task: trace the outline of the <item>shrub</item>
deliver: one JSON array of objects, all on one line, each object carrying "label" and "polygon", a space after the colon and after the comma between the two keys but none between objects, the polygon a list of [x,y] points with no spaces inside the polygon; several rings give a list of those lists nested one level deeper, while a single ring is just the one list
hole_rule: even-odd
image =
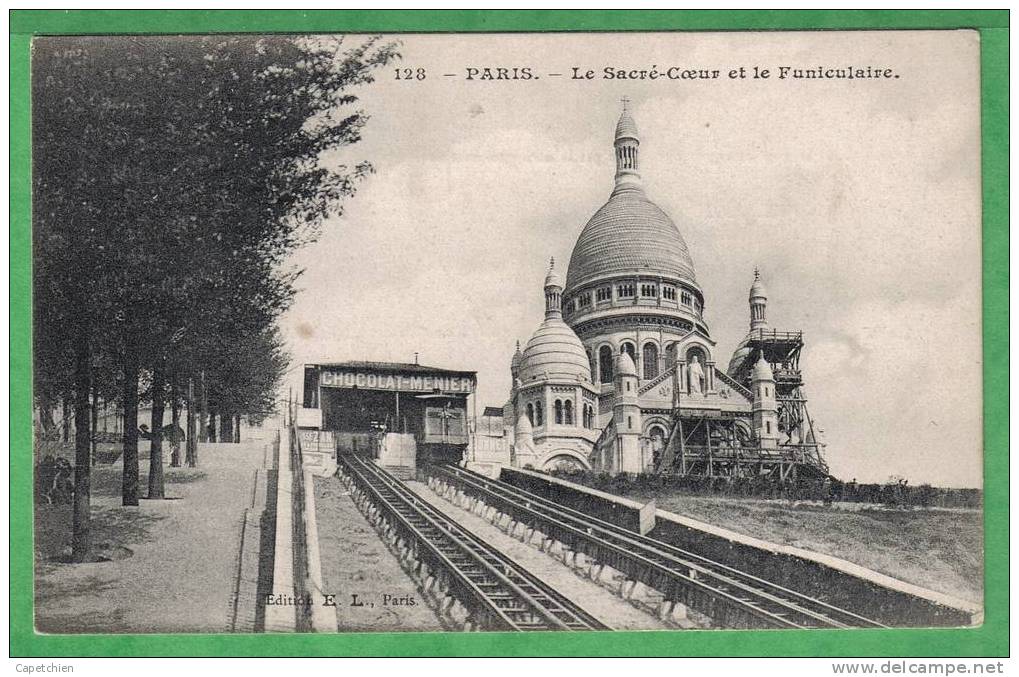
[{"label": "shrub", "polygon": [[72,465],[65,459],[47,455],[35,466],[35,503],[42,504],[61,505],[70,504],[73,499],[74,489],[74,470]]}]

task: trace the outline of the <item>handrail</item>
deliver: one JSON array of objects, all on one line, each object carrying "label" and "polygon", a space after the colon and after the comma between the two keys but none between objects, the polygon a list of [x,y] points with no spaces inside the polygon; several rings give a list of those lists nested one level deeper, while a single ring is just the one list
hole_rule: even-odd
[{"label": "handrail", "polygon": [[802,341],[803,331],[780,331],[773,329],[756,329],[749,332],[746,338],[762,341],[769,339],[774,340],[795,340]]}]

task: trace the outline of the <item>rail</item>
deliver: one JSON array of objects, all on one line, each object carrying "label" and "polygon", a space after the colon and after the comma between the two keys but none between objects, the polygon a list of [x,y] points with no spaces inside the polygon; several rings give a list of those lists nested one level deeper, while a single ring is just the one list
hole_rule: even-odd
[{"label": "rail", "polygon": [[536,577],[423,500],[401,482],[378,466],[353,454],[339,454],[340,468],[358,506],[383,534],[388,534],[406,560],[412,560],[427,593],[437,591],[441,594],[440,611],[448,614],[456,601],[466,611],[465,626],[472,629],[521,631],[532,630],[605,630],[606,626]]},{"label": "rail", "polygon": [[728,460],[732,459],[774,461],[802,463],[812,462],[811,452],[816,449],[816,445],[791,445],[771,447],[709,447],[702,445],[685,445],[684,453],[688,459],[695,458],[706,458],[710,457],[715,460]]},{"label": "rail", "polygon": [[816,628],[885,627],[879,623],[693,553],[605,522],[579,511],[564,507],[540,496],[454,466],[429,468],[429,484],[441,494],[448,494],[451,490],[461,492],[475,502],[480,501],[548,539],[558,541],[575,553],[582,553],[593,560],[593,566],[613,568],[631,581],[640,582],[664,595],[663,604],[683,604],[707,616],[722,627],[743,628]]},{"label": "rail", "polygon": [[787,342],[802,343],[803,339],[803,331],[797,331],[793,332],[785,331],[779,331],[772,329],[758,329],[750,331],[746,338],[750,340],[763,341]]}]

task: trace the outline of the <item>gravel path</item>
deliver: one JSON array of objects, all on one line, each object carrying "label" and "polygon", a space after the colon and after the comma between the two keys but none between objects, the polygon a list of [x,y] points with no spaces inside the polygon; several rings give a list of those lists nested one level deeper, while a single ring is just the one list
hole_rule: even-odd
[{"label": "gravel path", "polygon": [[[263,464],[264,442],[199,446],[200,468],[165,468],[167,501],[142,500],[139,507],[120,506],[120,464],[95,468],[93,486],[93,541],[99,551],[121,559],[101,563],[75,564],[58,563],[53,559],[70,550],[70,510],[65,506],[36,508],[36,628],[45,633],[91,633],[222,632],[227,631],[236,581],[240,527],[244,510],[251,502],[255,472]],[[147,463],[142,461],[141,488],[145,493]]]}]

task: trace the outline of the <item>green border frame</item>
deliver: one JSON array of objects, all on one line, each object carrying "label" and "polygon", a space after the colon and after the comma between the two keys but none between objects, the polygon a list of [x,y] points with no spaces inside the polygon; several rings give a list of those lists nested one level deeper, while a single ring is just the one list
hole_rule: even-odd
[{"label": "green border frame", "polygon": [[[548,11],[484,10],[402,11],[384,10],[318,11],[284,10],[27,10],[10,12],[10,225],[11,420],[10,437],[10,653],[12,657],[161,656],[778,656],[876,657],[895,656],[998,657],[1008,655],[1008,46],[1008,10],[729,10],[562,10]],[[946,29],[971,28],[980,30],[982,111],[985,520],[985,623],[977,628],[861,630],[558,633],[394,633],[319,635],[39,635],[33,629],[31,308],[30,39],[37,34],[251,32],[508,32],[513,31]]]}]

